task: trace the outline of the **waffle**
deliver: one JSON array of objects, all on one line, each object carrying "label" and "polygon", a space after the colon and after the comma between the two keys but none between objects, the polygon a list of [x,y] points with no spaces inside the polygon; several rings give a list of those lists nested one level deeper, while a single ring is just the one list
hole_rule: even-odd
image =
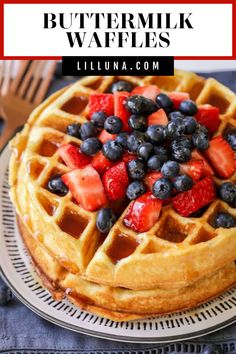
[{"label": "waffle", "polygon": [[[86,77],[67,88],[61,90],[50,97],[32,113],[22,132],[15,137],[11,144],[13,151],[10,163],[10,175],[11,197],[21,221],[29,233],[33,243],[59,267],[68,273],[69,284],[58,284],[63,288],[76,288],[76,280],[81,284],[76,291],[82,293],[82,289],[96,286],[100,287],[102,294],[101,298],[107,299],[106,304],[100,303],[95,305],[116,311],[132,312],[132,317],[139,312],[139,317],[145,317],[144,303],[149,314],[166,313],[193,306],[214,296],[235,283],[235,279],[228,281],[225,272],[234,273],[233,262],[236,258],[236,247],[235,228],[227,229],[214,229],[210,223],[216,212],[225,210],[236,218],[236,211],[217,198],[206,210],[196,217],[183,218],[169,206],[165,206],[157,223],[147,232],[138,234],[124,226],[123,219],[128,207],[127,202],[116,203],[115,207],[120,216],[108,235],[104,236],[96,229],[96,212],[88,212],[76,204],[70,192],[64,198],[53,194],[46,189],[46,184],[52,175],[65,173],[69,171],[59,156],[57,149],[62,143],[72,143],[79,146],[81,141],[64,133],[69,124],[77,122],[82,123],[86,121],[88,116],[88,99],[93,92],[107,92],[112,84],[118,80],[126,80],[137,86],[156,84],[163,92],[176,91],[189,92],[191,98],[198,104],[208,103],[219,107],[221,122],[217,133],[223,133],[231,126],[235,126],[236,110],[236,101],[235,94],[214,79],[205,80],[195,74],[176,70],[174,77],[155,77],[151,76],[141,77]],[[183,294],[176,302],[174,308],[170,303],[171,294],[180,294],[182,289],[189,292],[185,303]],[[165,300],[154,306],[155,298],[159,298],[163,291]],[[126,307],[119,305],[117,291],[125,303],[127,297]],[[135,296],[142,293],[147,301],[142,298],[133,304]],[[106,297],[106,293],[113,294],[113,298]],[[235,174],[228,180],[235,181]],[[215,178],[215,182],[220,183],[219,179]]]}]

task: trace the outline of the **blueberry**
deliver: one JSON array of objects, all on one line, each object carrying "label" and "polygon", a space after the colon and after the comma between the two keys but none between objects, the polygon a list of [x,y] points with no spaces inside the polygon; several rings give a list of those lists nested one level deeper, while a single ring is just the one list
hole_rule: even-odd
[{"label": "blueberry", "polygon": [[219,345],[213,344],[207,344],[209,345],[205,345],[203,351],[202,350],[201,354],[223,354],[224,352]]},{"label": "blueberry", "polygon": [[142,96],[138,95],[133,95],[135,96],[132,96],[127,99],[126,106],[127,110],[136,115],[142,115],[147,116],[153,113],[157,110],[157,105],[151,100]]},{"label": "blueberry", "polygon": [[160,125],[151,125],[153,126],[149,126],[146,132],[148,139],[151,143],[156,144],[163,142],[164,138],[164,127]]},{"label": "blueberry", "polygon": [[198,149],[203,150],[207,149],[209,146],[209,136],[208,131],[205,127],[201,126],[198,126],[198,127],[194,133],[193,132],[192,139],[193,145]]},{"label": "blueberry", "polygon": [[173,121],[171,121],[167,124],[166,129],[166,134],[167,138],[172,140],[178,137],[179,136],[183,135],[185,131],[185,126],[182,118],[177,118]]},{"label": "blueberry", "polygon": [[223,182],[218,189],[218,194],[220,199],[230,204],[231,203],[236,199],[236,186],[234,183],[230,182]]},{"label": "blueberry", "polygon": [[193,181],[191,177],[187,175],[179,175],[181,176],[177,176],[173,181],[173,185],[177,191],[182,192],[186,191],[192,188],[193,185]]},{"label": "blueberry", "polygon": [[231,208],[236,208],[236,198],[234,198],[234,200],[229,204]]},{"label": "blueberry", "polygon": [[112,161],[116,161],[120,159],[123,153],[123,149],[121,145],[115,140],[110,140],[105,143],[102,148],[103,153],[106,158]]},{"label": "blueberry", "polygon": [[113,212],[112,209],[108,208],[103,208],[99,210],[97,214],[96,225],[98,229],[101,233],[108,233],[116,221],[116,217]]},{"label": "blueberry", "polygon": [[99,139],[97,138],[89,138],[82,142],[82,143],[80,147],[82,152],[90,156],[94,155],[101,149],[102,145]]},{"label": "blueberry", "polygon": [[133,88],[133,84],[130,84],[132,83],[125,81],[122,80],[118,81],[112,84],[110,92],[111,91],[112,93],[122,91],[131,92]]},{"label": "blueberry", "polygon": [[147,163],[148,169],[148,170],[155,171],[160,171],[161,167],[163,163],[162,157],[159,155],[155,155],[150,158],[149,159]]},{"label": "blueberry", "polygon": [[171,111],[173,112],[169,113],[168,117],[170,121],[175,121],[175,119],[179,118],[183,119],[184,117],[184,115],[179,111]]},{"label": "blueberry", "polygon": [[129,136],[129,133],[126,132],[122,132],[118,134],[116,138],[116,142],[120,144],[123,148],[127,148],[127,140]]},{"label": "blueberry", "polygon": [[198,109],[196,104],[191,100],[185,100],[180,103],[179,110],[185,115],[193,116],[197,113]]},{"label": "blueberry", "polygon": [[197,122],[195,118],[191,116],[187,116],[182,120],[184,121],[185,129],[185,134],[193,134],[195,131],[197,127]]},{"label": "blueberry", "polygon": [[87,140],[85,139],[91,138],[96,136],[98,132],[97,128],[95,127],[93,123],[89,122],[85,122],[87,123],[82,124],[80,131],[82,141],[83,140]]},{"label": "blueberry", "polygon": [[141,180],[144,178],[145,174],[145,166],[143,162],[139,160],[133,160],[129,162],[127,167],[128,171],[128,173],[131,179],[136,180]]},{"label": "blueberry", "polygon": [[147,137],[145,133],[140,132],[136,131],[135,131],[131,134],[130,134],[127,140],[127,144],[128,150],[132,152],[136,152],[137,151],[139,146],[143,143],[147,141]]},{"label": "blueberry", "polygon": [[5,284],[1,283],[0,286],[0,306],[4,306],[8,304],[12,299],[12,293],[11,291]]},{"label": "blueberry", "polygon": [[219,212],[215,217],[213,221],[212,226],[216,228],[220,227],[225,228],[231,228],[236,226],[236,222],[235,218],[231,215],[225,212]]},{"label": "blueberry", "polygon": [[104,126],[105,121],[107,117],[105,113],[102,111],[98,111],[94,113],[93,114],[91,118],[91,120],[95,126],[99,128],[103,128]]},{"label": "blueberry", "polygon": [[80,137],[80,132],[81,124],[79,123],[73,123],[75,124],[71,124],[67,126],[66,133],[67,134],[69,135],[80,139],[81,135]]},{"label": "blueberry", "polygon": [[46,186],[49,191],[60,196],[64,196],[68,193],[69,189],[68,188],[64,183],[62,180],[60,175],[57,175],[53,177],[48,181],[47,186]]},{"label": "blueberry", "polygon": [[170,112],[173,106],[173,102],[168,95],[167,95],[163,93],[159,93],[161,94],[157,95],[156,99],[157,107],[159,108],[163,108],[167,113]]},{"label": "blueberry", "polygon": [[168,161],[164,163],[161,169],[161,172],[164,177],[168,178],[172,178],[177,176],[179,172],[180,167],[178,162],[174,161]]},{"label": "blueberry", "polygon": [[178,148],[172,149],[172,158],[177,161],[180,162],[186,162],[190,160],[191,158],[191,150],[187,148],[180,146]]},{"label": "blueberry", "polygon": [[232,129],[228,130],[224,137],[226,140],[230,145],[235,152],[236,150],[236,128],[230,128]]},{"label": "blueberry", "polygon": [[154,154],[157,155],[161,155],[162,159],[163,163],[164,162],[168,161],[168,152],[166,148],[164,146],[160,145],[161,146],[154,146]]},{"label": "blueberry", "polygon": [[146,142],[142,144],[141,144],[138,149],[137,152],[138,156],[142,158],[146,162],[153,153],[154,149],[153,150],[153,145],[151,143],[147,142]]},{"label": "blueberry", "polygon": [[123,125],[122,121],[119,117],[113,116],[109,116],[105,121],[104,125],[104,129],[109,133],[112,134],[116,134],[120,133],[121,130]]},{"label": "blueberry", "polygon": [[170,197],[171,197],[172,191],[172,185],[170,181],[166,178],[160,178],[160,179],[156,181],[153,185],[152,189],[153,195],[157,198],[162,200],[167,199]]},{"label": "blueberry", "polygon": [[139,197],[144,194],[146,189],[144,183],[139,181],[135,181],[130,184],[129,185],[126,192],[127,197],[131,200],[133,200]]},{"label": "blueberry", "polygon": [[190,137],[184,136],[180,136],[182,137],[179,137],[172,141],[171,145],[172,149],[178,149],[179,147],[183,147],[188,149],[191,150],[192,150],[193,147],[192,142]]},{"label": "blueberry", "polygon": [[130,127],[134,130],[143,131],[145,131],[147,127],[147,121],[145,117],[141,115],[131,115],[128,123]]}]

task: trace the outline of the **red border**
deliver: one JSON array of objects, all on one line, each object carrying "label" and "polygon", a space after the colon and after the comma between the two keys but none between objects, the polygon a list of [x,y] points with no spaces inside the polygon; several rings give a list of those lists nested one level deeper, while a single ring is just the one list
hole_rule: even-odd
[{"label": "red border", "polygon": [[[126,3],[144,3],[143,0],[126,0],[113,0],[115,1],[107,0],[89,0],[85,1],[73,0],[65,1],[67,0],[26,0],[22,1],[10,0],[0,0],[0,59],[44,59],[48,60],[51,59],[55,59],[59,60],[62,58],[60,56],[56,57],[50,56],[34,56],[30,57],[20,56],[15,57],[9,56],[4,56],[4,34],[3,36],[4,28],[4,4],[55,4],[60,3],[73,4],[80,3],[84,4],[109,3],[119,4]],[[176,56],[175,59],[178,60],[236,60],[236,5],[235,0],[209,0],[206,2],[203,0],[159,0],[161,1],[153,0],[149,0],[145,2],[146,3],[165,4],[165,3],[172,4],[232,4],[232,56],[213,56],[215,57],[207,56]]]}]

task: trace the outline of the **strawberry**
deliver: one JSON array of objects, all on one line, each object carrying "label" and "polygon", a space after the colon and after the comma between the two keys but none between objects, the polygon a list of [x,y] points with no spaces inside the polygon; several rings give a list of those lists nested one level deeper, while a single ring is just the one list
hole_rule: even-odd
[{"label": "strawberry", "polygon": [[166,114],[164,110],[165,109],[159,109],[159,110],[153,113],[147,117],[148,126],[153,125],[162,125],[166,126],[168,123],[169,122]]},{"label": "strawberry", "polygon": [[220,177],[224,178],[228,178],[234,173],[236,168],[235,159],[235,155],[233,150],[229,144],[222,136],[223,135],[218,135],[210,140],[209,147],[209,148],[204,151],[204,153],[207,158],[212,165],[214,170],[217,174]]},{"label": "strawberry", "polygon": [[82,153],[77,147],[71,144],[66,144],[59,147],[58,152],[60,156],[67,166],[72,169],[81,168],[91,163],[91,157]]},{"label": "strawberry", "polygon": [[155,198],[151,192],[148,192],[143,195],[131,203],[127,212],[124,218],[124,224],[128,227],[132,229],[137,232],[143,232],[147,231],[156,223],[159,218],[162,205],[162,201]]},{"label": "strawberry", "polygon": [[198,111],[195,117],[198,122],[206,127],[212,135],[218,128],[220,123],[219,112],[219,108],[207,104],[199,106],[198,107]]},{"label": "strawberry", "polygon": [[95,93],[95,94],[90,95],[89,102],[89,116],[90,120],[94,112],[101,111],[102,111],[108,116],[113,115],[114,111],[114,99],[112,94],[99,93]]},{"label": "strawberry", "polygon": [[128,124],[128,120],[131,114],[126,108],[125,104],[127,99],[130,95],[130,93],[128,92],[122,91],[124,92],[115,92],[114,95],[114,112],[115,116],[119,117],[122,121],[123,122],[123,126],[122,130],[125,131],[130,131],[130,128]]},{"label": "strawberry", "polygon": [[139,86],[135,88],[132,90],[131,95],[140,95],[155,101],[157,95],[161,92],[159,88],[155,85],[145,85],[143,86]]},{"label": "strawberry", "polygon": [[114,165],[114,162],[111,161],[106,158],[102,152],[103,151],[99,151],[93,158],[92,163],[93,168],[101,175],[108,169]]},{"label": "strawberry", "polygon": [[172,201],[174,209],[181,215],[185,217],[190,215],[212,202],[213,202],[216,197],[213,177],[209,176],[203,179],[195,184],[192,189],[181,193],[174,197]]},{"label": "strawberry", "polygon": [[128,163],[133,160],[137,159],[137,155],[132,153],[130,153],[126,151],[123,155],[122,157],[122,161],[124,161],[126,165],[126,167]]},{"label": "strawberry", "polygon": [[127,173],[125,164],[123,161],[118,163],[106,171],[105,172],[102,178],[103,184],[107,195],[110,200],[116,200],[124,198],[126,194],[126,190],[128,186],[129,182],[128,174]]},{"label": "strawberry", "polygon": [[183,162],[180,166],[180,174],[186,174],[190,176],[194,182],[195,182],[201,179],[203,174],[204,166],[204,162],[201,160],[191,160],[191,161],[184,163]]},{"label": "strawberry", "polygon": [[117,135],[116,134],[112,134],[108,133],[104,128],[99,135],[98,138],[103,144],[110,140],[115,140]]},{"label": "strawberry", "polygon": [[174,109],[178,110],[181,102],[185,100],[191,99],[190,98],[189,93],[181,92],[170,92],[168,95],[171,99],[172,100],[174,105]]},{"label": "strawberry", "polygon": [[201,176],[202,178],[207,176],[210,175],[214,175],[214,171],[213,170],[207,161],[204,157],[199,151],[195,149],[195,150],[192,151],[192,159],[193,161],[197,160],[201,160],[203,163],[203,167],[202,176]]},{"label": "strawberry", "polygon": [[102,182],[99,175],[95,169],[90,165],[89,165],[82,169],[76,169],[62,176],[62,180],[67,186],[75,199],[85,210],[94,211],[106,204],[107,200]]},{"label": "strawberry", "polygon": [[146,186],[147,186],[149,190],[152,190],[152,187],[155,182],[162,177],[162,176],[161,172],[158,172],[155,171],[147,173],[144,179],[144,182]]}]

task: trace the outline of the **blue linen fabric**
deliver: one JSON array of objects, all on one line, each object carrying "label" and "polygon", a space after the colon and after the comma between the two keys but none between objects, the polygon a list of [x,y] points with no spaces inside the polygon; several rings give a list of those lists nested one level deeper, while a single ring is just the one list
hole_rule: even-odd
[{"label": "blue linen fabric", "polygon": [[[125,353],[134,354],[144,354],[185,353],[200,353],[208,343],[218,344],[225,353],[236,353],[236,324],[230,326],[224,329],[209,335],[192,340],[180,343],[158,344],[140,344],[124,343],[96,338],[76,333],[70,331],[59,327],[41,318],[35,314],[14,298],[7,306],[0,306],[0,353],[13,354],[50,354],[54,353],[59,354],[89,353],[100,354],[98,353],[111,354]],[[207,77],[212,76],[229,87],[235,92],[236,90],[236,71],[234,72],[221,72],[205,74],[200,75]],[[48,93],[49,94],[75,80],[72,78],[57,78],[53,81]]]}]

